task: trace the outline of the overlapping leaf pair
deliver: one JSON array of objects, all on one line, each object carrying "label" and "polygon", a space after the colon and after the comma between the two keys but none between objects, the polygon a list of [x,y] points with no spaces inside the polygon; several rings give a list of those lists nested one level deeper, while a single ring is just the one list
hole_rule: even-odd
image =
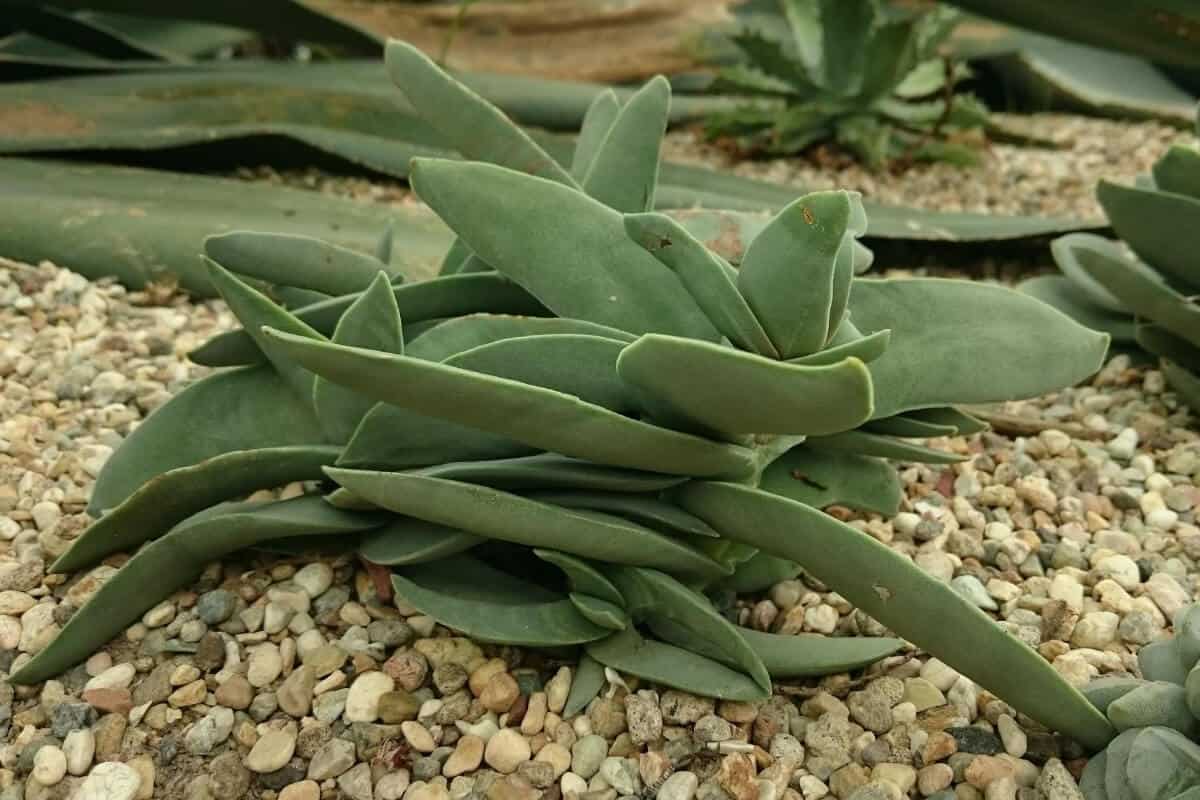
[{"label": "overlapping leaf pair", "polygon": [[1200,150],[1176,144],[1154,166],[1151,174],[1132,187],[1102,180],[1097,196],[1122,243],[1092,234],[1071,234],[1055,240],[1051,246],[1062,275],[1037,277],[1019,288],[1056,306],[1089,327],[1110,333],[1114,344],[1139,347],[1160,358],[1165,377],[1178,394],[1192,408],[1200,411],[1200,309],[1195,300],[1200,291],[1200,263],[1196,256],[1200,225]]},{"label": "overlapping leaf pair", "polygon": [[950,141],[947,134],[980,128],[987,123],[987,109],[971,95],[955,92],[955,86],[966,74],[965,68],[953,66],[937,52],[957,22],[957,13],[943,7],[915,15],[884,8],[878,0],[780,0],[791,39],[778,38],[769,25],[749,26],[732,39],[748,62],[721,70],[713,88],[759,99],[757,104],[711,115],[706,128],[711,137],[733,137],[745,151],[788,155],[831,139],[874,168],[893,158],[974,162],[974,148]]},{"label": "overlapping leaf pair", "polygon": [[[53,567],[73,571],[116,551],[147,543],[46,648],[13,676],[20,683],[46,678],[78,661],[213,559],[240,547],[299,548],[321,542],[392,568],[397,596],[449,627],[485,641],[543,647],[584,646],[571,708],[580,708],[601,687],[601,665],[699,693],[738,700],[765,696],[772,680],[855,668],[902,647],[900,639],[790,637],[738,628],[717,611],[705,591],[761,588],[804,568],[898,634],[927,649],[1028,713],[1098,748],[1111,734],[1106,720],[1037,655],[953,591],[886,546],[817,509],[832,502],[892,514],[901,496],[887,457],[947,463],[956,457],[905,440],[978,430],[978,421],[948,405],[1031,396],[1077,381],[1098,368],[1107,340],[1034,299],[999,287],[940,280],[856,281],[870,255],[855,241],[866,222],[856,195],[826,191],[799,198],[766,224],[734,268],[672,219],[650,212],[669,94],[665,80],[653,80],[623,105],[606,92],[593,103],[571,169],[563,169],[502,115],[404,43],[392,43],[387,62],[404,93],[469,161],[417,160],[412,171],[415,190],[459,236],[436,280],[401,284],[370,259],[308,240],[235,233],[208,241],[212,278],[244,328],[212,339],[194,357],[230,367],[189,387],[146,420],[110,459],[96,485],[91,510],[105,513]],[[297,480],[324,480],[320,493],[259,505],[225,504],[255,490]],[[247,280],[315,293],[315,302],[288,312]]]}]

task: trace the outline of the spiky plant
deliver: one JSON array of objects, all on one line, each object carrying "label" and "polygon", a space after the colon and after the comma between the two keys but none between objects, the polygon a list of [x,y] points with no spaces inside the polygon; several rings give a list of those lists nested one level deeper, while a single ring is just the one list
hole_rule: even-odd
[{"label": "spiky plant", "polygon": [[1174,620],[1174,635],[1141,648],[1137,660],[1144,679],[1129,677],[1107,677],[1092,682],[1084,692],[1098,709],[1103,710],[1119,734],[1104,751],[1089,761],[1079,784],[1087,800],[1115,800],[1126,797],[1135,800],[1198,800],[1200,791],[1200,664],[1200,603],[1180,610]]},{"label": "spiky plant", "polygon": [[1072,234],[1057,238],[1051,248],[1062,275],[1039,276],[1022,284],[1021,289],[1052,304],[1089,327],[1109,333],[1115,346],[1139,347],[1159,358],[1165,378],[1183,401],[1200,412],[1200,307],[1196,303],[1200,282],[1200,150],[1177,144],[1155,163],[1151,174],[1133,186],[1101,181],[1096,195],[1121,243],[1095,234]]},{"label": "spiky plant", "polygon": [[[805,569],[879,621],[1050,726],[1098,748],[1111,736],[1107,721],[1034,652],[950,588],[880,541],[819,511],[832,502],[893,514],[902,492],[886,458],[947,463],[958,458],[905,440],[979,430],[979,421],[949,405],[1031,396],[1073,383],[1097,369],[1107,340],[1032,298],[1000,287],[944,280],[854,280],[854,270],[870,261],[858,240],[867,222],[857,195],[836,191],[804,195],[764,225],[734,269],[672,218],[649,212],[670,94],[665,80],[655,78],[621,107],[609,92],[596,99],[569,170],[556,163],[497,111],[406,44],[391,43],[386,62],[409,101],[470,161],[416,160],[413,188],[459,236],[439,278],[400,285],[370,258],[304,240],[235,233],[210,240],[211,276],[244,329],[219,335],[194,355],[202,363],[231,366],[186,388],[138,427],[104,466],[90,504],[100,517],[54,565],[56,572],[78,570],[115,551],[140,549],[66,625],[60,635],[12,676],[20,684],[49,677],[79,661],[214,559],[247,546],[292,549],[320,542],[390,568],[396,596],[450,628],[485,641],[549,648],[583,646],[570,708],[580,709],[601,686],[602,666],[709,696],[747,700],[768,695],[772,680],[861,667],[903,646],[901,639],[776,636],[735,626],[709,601],[706,591],[760,588]],[[292,313],[231,272],[331,295]],[[230,501],[292,481],[318,481],[303,497],[255,505]]]},{"label": "spiky plant", "polygon": [[745,29],[731,39],[745,57],[745,63],[722,69],[714,88],[759,100],[734,110],[710,116],[705,129],[710,137],[731,137],[745,152],[775,155],[793,154],[830,139],[873,168],[894,159],[974,162],[976,148],[961,141],[963,132],[981,128],[987,121],[987,109],[970,94],[956,92],[956,85],[968,73],[939,55],[939,48],[957,23],[957,13],[942,6],[918,13],[886,9],[876,0],[780,0],[791,37],[781,39],[764,26]]}]

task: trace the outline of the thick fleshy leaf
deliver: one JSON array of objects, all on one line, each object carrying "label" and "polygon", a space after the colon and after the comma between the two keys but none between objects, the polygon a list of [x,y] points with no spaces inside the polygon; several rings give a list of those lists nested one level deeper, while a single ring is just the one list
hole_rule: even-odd
[{"label": "thick fleshy leaf", "polygon": [[484,540],[480,537],[451,528],[417,519],[398,517],[379,528],[364,535],[358,544],[357,553],[369,562],[387,566],[403,566],[425,563],[456,555],[470,549]]},{"label": "thick fleshy leaf", "polygon": [[606,682],[604,666],[584,652],[580,658],[571,682],[567,700],[563,710],[564,717],[569,718],[581,712],[599,693],[603,688]]},{"label": "thick fleshy leaf", "polygon": [[317,421],[309,405],[294,398],[277,374],[269,366],[220,372],[194,383],[151,414],[127,438],[105,464],[95,484],[89,504],[89,512],[96,516],[121,504],[150,479],[174,469],[190,466],[226,453],[293,446],[310,447],[324,443]]},{"label": "thick fleshy leaf", "polygon": [[760,658],[773,678],[779,679],[822,676],[834,673],[852,671],[869,665],[906,647],[904,640],[882,637],[830,637],[813,634],[785,635],[767,633],[749,629],[738,629],[747,644]]},{"label": "thick fleshy leaf", "polygon": [[802,569],[794,562],[759,551],[748,559],[736,565],[734,573],[717,584],[719,589],[740,594],[747,594],[765,592],[777,583],[796,577]]},{"label": "thick fleshy leaf", "polygon": [[677,221],[660,213],[625,214],[624,227],[629,237],[677,275],[702,311],[707,315],[719,332],[743,349],[772,358],[778,358],[778,352],[735,284],[736,272],[719,256],[698,240]]},{"label": "thick fleshy leaf", "polygon": [[1196,254],[1190,238],[1180,232],[1193,230],[1200,225],[1200,199],[1158,190],[1120,184],[1101,180],[1097,190],[1097,197],[1116,233],[1149,265],[1185,286],[1200,288],[1200,271],[1197,267]]},{"label": "thick fleshy leaf", "polygon": [[1183,368],[1195,372],[1200,372],[1200,343],[1190,342],[1154,324],[1138,324],[1135,333],[1136,342],[1144,349],[1162,358],[1168,359]]},{"label": "thick fleshy leaf", "polygon": [[616,517],[597,518],[595,514],[575,512],[484,486],[408,473],[386,473],[329,468],[326,473],[343,487],[385,509],[479,535],[523,545],[558,550],[595,560],[629,564],[643,564],[689,575],[714,577],[723,573],[719,565],[679,541]]},{"label": "thick fleshy leaf", "polygon": [[193,580],[208,563],[237,550],[274,539],[337,533],[354,533],[377,527],[383,520],[379,515],[350,513],[332,508],[318,497],[308,496],[273,503],[241,505],[190,518],[137,552],[66,624],[60,634],[10,679],[15,684],[30,684],[55,676],[84,659],[139,618],[147,610]]},{"label": "thick fleshy leaf", "polygon": [[579,183],[583,181],[620,110],[620,103],[614,91],[608,89],[597,94],[589,106],[583,118],[573,153],[570,171],[571,176]]},{"label": "thick fleshy leaf", "polygon": [[821,435],[852,429],[871,417],[874,402],[870,374],[858,358],[849,358],[830,366],[808,366],[787,364],[715,344],[649,333],[622,351],[616,367],[621,379],[637,389],[639,398],[653,411],[661,411],[667,420],[678,419],[708,429],[729,433],[775,433]]},{"label": "thick fleshy leaf", "polygon": [[806,446],[820,451],[871,456],[899,461],[922,463],[945,464],[957,463],[964,460],[964,456],[954,453],[921,446],[900,439],[859,430],[855,430],[823,437],[810,437],[805,441]]},{"label": "thick fleshy leaf", "polygon": [[851,201],[846,191],[828,191],[805,195],[782,210],[748,246],[738,274],[737,286],[783,358],[803,356],[819,350],[828,338],[830,330],[840,322],[841,309],[833,309],[835,272],[851,218]]},{"label": "thick fleshy leaf", "polygon": [[69,573],[90,566],[111,553],[133,549],[145,542],[156,538],[187,518],[213,505],[245,496],[259,489],[275,488],[296,481],[320,479],[323,475],[322,467],[334,463],[339,451],[333,446],[312,445],[255,449],[224,453],[191,465],[174,468],[151,477],[123,502],[100,517],[51,565],[52,572]]},{"label": "thick fleshy leaf", "polygon": [[426,121],[435,128],[450,148],[471,159],[498,164],[572,186],[576,184],[562,167],[499,109],[444,71],[416,47],[403,41],[391,40],[387,45],[385,58],[388,74]]},{"label": "thick fleshy leaf", "polygon": [[364,291],[380,270],[386,271],[385,264],[371,255],[308,236],[247,231],[235,231],[208,237],[204,243],[205,254],[226,269],[241,275],[261,280],[273,285],[298,287],[331,295],[341,295]]},{"label": "thick fleshy leaf", "polygon": [[752,454],[744,448],[715,442],[634,420],[559,392],[412,358],[347,347],[271,331],[287,355],[321,376],[385,402],[519,441],[531,446],[608,465],[685,475],[748,475],[752,470]]},{"label": "thick fleshy leaf", "polygon": [[1200,151],[1193,147],[1178,144],[1173,146],[1153,165],[1152,172],[1155,185],[1163,191],[1183,195],[1200,200]]},{"label": "thick fleshy leaf", "polygon": [[911,419],[938,425],[953,426],[956,430],[958,435],[969,435],[982,432],[989,428],[988,423],[961,410],[950,406],[914,410],[906,413],[905,417]]},{"label": "thick fleshy leaf", "polygon": [[[332,339],[335,343],[398,354],[404,353],[402,325],[390,282],[386,273],[379,272],[372,283],[348,309],[339,321]],[[348,442],[363,418],[376,403],[368,398],[321,378],[315,378],[313,390],[313,406],[323,427],[335,441]]]},{"label": "thick fleshy leaf", "polygon": [[588,595],[576,592],[570,592],[567,597],[579,614],[594,624],[612,631],[625,631],[629,626],[630,622],[628,617],[621,607],[610,602]]},{"label": "thick fleshy leaf", "polygon": [[[858,88],[859,95],[866,100],[870,101],[893,94],[902,79],[909,75],[915,66],[918,55],[918,29],[913,19],[902,19],[886,22],[872,30],[863,54],[862,81]],[[935,61],[937,68],[942,69],[942,64]]]},{"label": "thick fleshy leaf", "polygon": [[1130,313],[1119,314],[1106,311],[1091,304],[1073,282],[1063,275],[1040,275],[1017,284],[1018,290],[1058,309],[1085,326],[1108,334],[1113,344],[1126,344],[1134,341],[1135,329],[1134,319]]},{"label": "thick fleshy leaf", "polygon": [[[808,366],[826,366],[840,362],[849,357],[854,357],[864,362],[869,362],[881,356],[890,342],[891,333],[890,329],[884,329],[865,336],[860,336],[852,340],[834,344],[834,340],[824,349],[806,356],[789,359],[787,363]],[[849,321],[843,320],[839,330],[846,328]]]},{"label": "thick fleshy leaf", "polygon": [[890,517],[898,512],[904,492],[893,465],[875,457],[848,452],[821,450],[805,444],[793,448],[766,467],[759,483],[759,489],[818,508],[837,504]]},{"label": "thick fleshy leaf", "polygon": [[446,252],[441,262],[438,272],[439,276],[453,275],[462,272],[465,263],[474,255],[460,238],[455,238]]},{"label": "thick fleshy leaf", "polygon": [[[1037,396],[1083,380],[1101,367],[1109,338],[1084,327],[1052,307],[1008,288],[974,282],[929,278],[854,281],[848,306],[855,325],[866,333],[892,328],[892,339],[887,351],[868,365],[875,389],[875,418],[884,417],[914,409],[951,404],[989,403]],[[1037,370],[1028,369],[1030,363],[1040,364]]]},{"label": "thick fleshy leaf", "polygon": [[928,422],[913,418],[904,414],[870,421],[863,425],[862,429],[868,432],[883,435],[911,438],[932,438],[955,435],[957,430],[954,426]]},{"label": "thick fleshy leaf", "polygon": [[562,570],[566,577],[572,592],[584,594],[623,607],[625,602],[621,594],[608,578],[594,566],[583,560],[567,553],[554,550],[534,548],[534,555]]},{"label": "thick fleshy leaf", "polygon": [[824,85],[838,94],[853,94],[860,88],[863,78],[863,64],[868,52],[870,34],[876,17],[874,0],[818,0],[823,45],[822,49],[825,66]]},{"label": "thick fleshy leaf", "polygon": [[[446,276],[394,287],[394,293],[399,313],[405,324],[477,313],[520,314],[539,316],[547,313],[545,307],[514,283],[495,272]],[[217,335],[188,355],[194,362],[208,366],[227,366],[257,363],[265,358],[246,330],[236,330]],[[358,294],[340,296],[296,310],[295,317],[325,336],[332,336],[343,313],[358,299]]]},{"label": "thick fleshy leaf", "polygon": [[1128,307],[1103,284],[1096,280],[1079,262],[1079,251],[1094,251],[1105,257],[1124,262],[1132,261],[1120,243],[1094,234],[1076,233],[1057,238],[1051,242],[1051,250],[1060,269],[1090,304],[1106,311],[1124,315],[1132,313]]},{"label": "thick fleshy leaf", "polygon": [[[770,678],[761,661],[746,644],[733,624],[716,612],[707,598],[664,572],[639,566],[610,566],[604,570],[620,592],[631,615],[637,620],[644,620],[657,635],[670,642],[709,657],[750,676],[764,692],[770,693]],[[678,629],[690,641],[672,641],[672,634]],[[693,639],[706,643],[703,650],[690,646]]]},{"label": "thick fleshy leaf", "polygon": [[520,457],[534,452],[538,449],[507,438],[385,403],[376,403],[362,419],[338,460],[338,465],[351,468],[404,469],[442,463]]},{"label": "thick fleshy leaf", "polygon": [[660,75],[646,83],[621,107],[605,138],[596,151],[582,185],[587,194],[610,208],[627,213],[648,211],[654,207],[654,197],[658,176],[660,148],[666,129],[671,94],[669,81]]},{"label": "thick fleshy leaf", "polygon": [[627,518],[651,528],[678,535],[715,538],[720,535],[705,523],[675,506],[649,494],[632,494],[628,492],[575,490],[577,491],[537,491],[525,493],[532,499],[565,507],[595,510]]},{"label": "thick fleshy leaf", "polygon": [[434,159],[415,159],[410,177],[414,190],[483,260],[528,290],[558,316],[584,319],[636,333],[656,331],[715,341],[718,334],[674,274],[626,236],[620,214],[580,192],[559,184],[489,164],[456,162]]},{"label": "thick fleshy leaf", "polygon": [[621,414],[630,414],[636,411],[636,406],[629,390],[617,375],[616,364],[626,342],[598,336],[578,334],[546,334],[510,338],[488,343],[456,354],[443,361],[446,365],[553,390]]},{"label": "thick fleshy leaf", "polygon": [[677,485],[687,479],[679,476],[604,466],[551,453],[542,453],[535,455],[503,459],[441,463],[420,469],[418,474],[513,490],[561,488],[596,491],[623,492],[655,492]]},{"label": "thick fleshy leaf", "polygon": [[628,342],[634,341],[636,337],[624,331],[580,320],[556,317],[537,317],[494,314],[472,314],[447,320],[408,344],[406,354],[427,360],[441,362],[454,355],[496,341],[520,337],[559,334],[574,334],[603,337]]},{"label": "thick fleshy leaf", "polygon": [[1200,377],[1193,373],[1169,361],[1164,361],[1162,365],[1163,372],[1168,384],[1179,396],[1181,400],[1193,409],[1200,409]]},{"label": "thick fleshy leaf", "polygon": [[992,619],[949,586],[921,570],[909,560],[873,538],[800,503],[736,484],[693,481],[672,491],[673,496],[686,509],[703,518],[728,537],[800,563],[809,572],[865,612],[906,639],[921,647],[1024,713],[1096,750],[1106,745],[1114,733],[1107,720],[1038,653],[999,627]]},{"label": "thick fleshy leaf", "polygon": [[739,701],[761,700],[769,695],[747,675],[715,661],[682,648],[645,638],[631,628],[587,645],[587,652],[593,659],[607,667],[666,686],[676,688],[699,695]]},{"label": "thick fleshy leaf", "polygon": [[593,641],[609,634],[609,629],[594,624],[579,613],[569,599],[496,569],[482,561],[466,555],[455,555],[428,563],[400,568],[392,576],[393,587],[398,597],[444,625],[481,641],[536,647],[552,647]]}]

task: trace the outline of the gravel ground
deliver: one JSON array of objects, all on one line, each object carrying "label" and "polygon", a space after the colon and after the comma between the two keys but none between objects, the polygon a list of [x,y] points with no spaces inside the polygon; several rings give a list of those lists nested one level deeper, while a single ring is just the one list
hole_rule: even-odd
[{"label": "gravel ground", "polygon": [[1136,175],[1145,173],[1168,146],[1175,141],[1195,142],[1193,134],[1155,122],[1133,123],[1060,114],[1011,115],[997,114],[996,118],[1038,139],[1058,143],[1056,148],[1036,148],[996,143],[983,150],[978,166],[966,170],[946,163],[916,164],[899,173],[870,171],[845,156],[820,147],[796,158],[736,162],[722,149],[706,142],[693,131],[683,130],[667,134],[665,158],[723,169],[742,176],[798,185],[811,189],[841,188],[858,190],[868,199],[883,203],[947,211],[1097,218],[1104,216],[1094,197],[1095,184],[1101,177],[1130,183]]},{"label": "gravel ground", "polygon": [[[294,800],[560,800],[611,800],[633,797],[662,800],[897,800],[905,796],[958,800],[1077,800],[1082,754],[925,653],[907,652],[859,673],[786,687],[764,704],[720,703],[618,679],[582,716],[561,718],[572,668],[516,649],[476,645],[377,595],[368,576],[354,562],[264,559],[248,554],[209,567],[195,584],[161,604],[87,663],[37,687],[17,688],[0,681],[0,800],[172,798]],[[1156,371],[1134,367],[1118,356],[1087,386],[993,410],[994,432],[933,443],[972,456],[954,467],[900,466],[908,499],[895,519],[841,515],[955,587],[1047,658],[1072,683],[1137,671],[1136,650],[1168,633],[1168,621],[1200,588],[1199,440]],[[43,567],[85,528],[84,504],[102,462],[141,419],[204,369],[188,364],[182,354],[233,321],[223,306],[92,283],[64,269],[0,262],[0,657],[2,671],[39,649],[124,559],[116,556],[85,575],[45,575]],[[879,625],[818,584],[790,579],[743,603],[743,623],[780,633],[883,634]]]}]

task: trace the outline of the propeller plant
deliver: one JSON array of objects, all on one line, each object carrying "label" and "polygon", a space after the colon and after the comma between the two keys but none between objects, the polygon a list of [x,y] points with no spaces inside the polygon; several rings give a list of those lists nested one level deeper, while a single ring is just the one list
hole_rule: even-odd
[{"label": "propeller plant", "polygon": [[893,160],[943,160],[973,164],[976,148],[961,141],[963,132],[982,128],[987,122],[987,109],[972,95],[955,91],[967,72],[939,55],[939,48],[957,23],[958,13],[941,6],[920,13],[884,8],[878,0],[780,0],[791,38],[780,38],[769,26],[748,26],[731,39],[746,61],[720,70],[714,89],[755,99],[753,103],[709,116],[705,130],[711,138],[731,138],[744,152],[786,156],[831,139],[873,168]]},{"label": "propeller plant", "polygon": [[1200,236],[1200,149],[1177,144],[1155,163],[1151,174],[1132,187],[1101,180],[1097,196],[1121,242],[1093,234],[1072,234],[1057,238],[1051,248],[1062,275],[1039,276],[1023,283],[1020,289],[1056,306],[1088,327],[1109,333],[1114,344],[1141,348],[1158,357],[1168,382],[1187,405],[1200,412],[1200,308],[1195,301],[1200,292],[1200,264],[1195,257]]},{"label": "propeller plant", "polygon": [[[1109,723],[1040,656],[910,559],[819,510],[833,502],[891,515],[901,502],[900,484],[885,458],[948,463],[958,458],[906,440],[980,430],[978,421],[950,405],[1032,396],[1079,381],[1098,368],[1108,340],[1033,298],[1000,287],[944,280],[855,280],[870,258],[858,240],[867,222],[857,195],[835,190],[805,195],[766,222],[734,267],[673,219],[650,211],[669,97],[666,80],[654,79],[622,106],[610,92],[595,99],[570,168],[561,167],[497,111],[407,44],[392,42],[386,63],[405,95],[467,160],[417,159],[411,171],[414,190],[458,235],[439,278],[403,284],[366,257],[303,239],[233,233],[209,240],[211,278],[244,328],[217,336],[193,355],[202,363],[229,366],[182,391],[135,430],[106,464],[90,503],[98,519],[53,566],[59,572],[81,569],[116,551],[140,549],[12,680],[27,684],[56,674],[81,660],[214,559],[245,547],[292,550],[320,542],[390,568],[396,596],[442,624],[483,641],[543,648],[582,647],[570,709],[580,709],[602,686],[602,666],[696,693],[745,701],[769,695],[773,680],[856,669],[904,646],[900,638],[784,636],[735,626],[708,599],[712,591],[760,589],[803,568],[900,636],[926,649],[1027,713],[1097,749],[1111,738]],[[235,502],[257,489],[314,480],[312,493],[276,503]],[[285,282],[320,299],[288,311],[254,287]]]}]

